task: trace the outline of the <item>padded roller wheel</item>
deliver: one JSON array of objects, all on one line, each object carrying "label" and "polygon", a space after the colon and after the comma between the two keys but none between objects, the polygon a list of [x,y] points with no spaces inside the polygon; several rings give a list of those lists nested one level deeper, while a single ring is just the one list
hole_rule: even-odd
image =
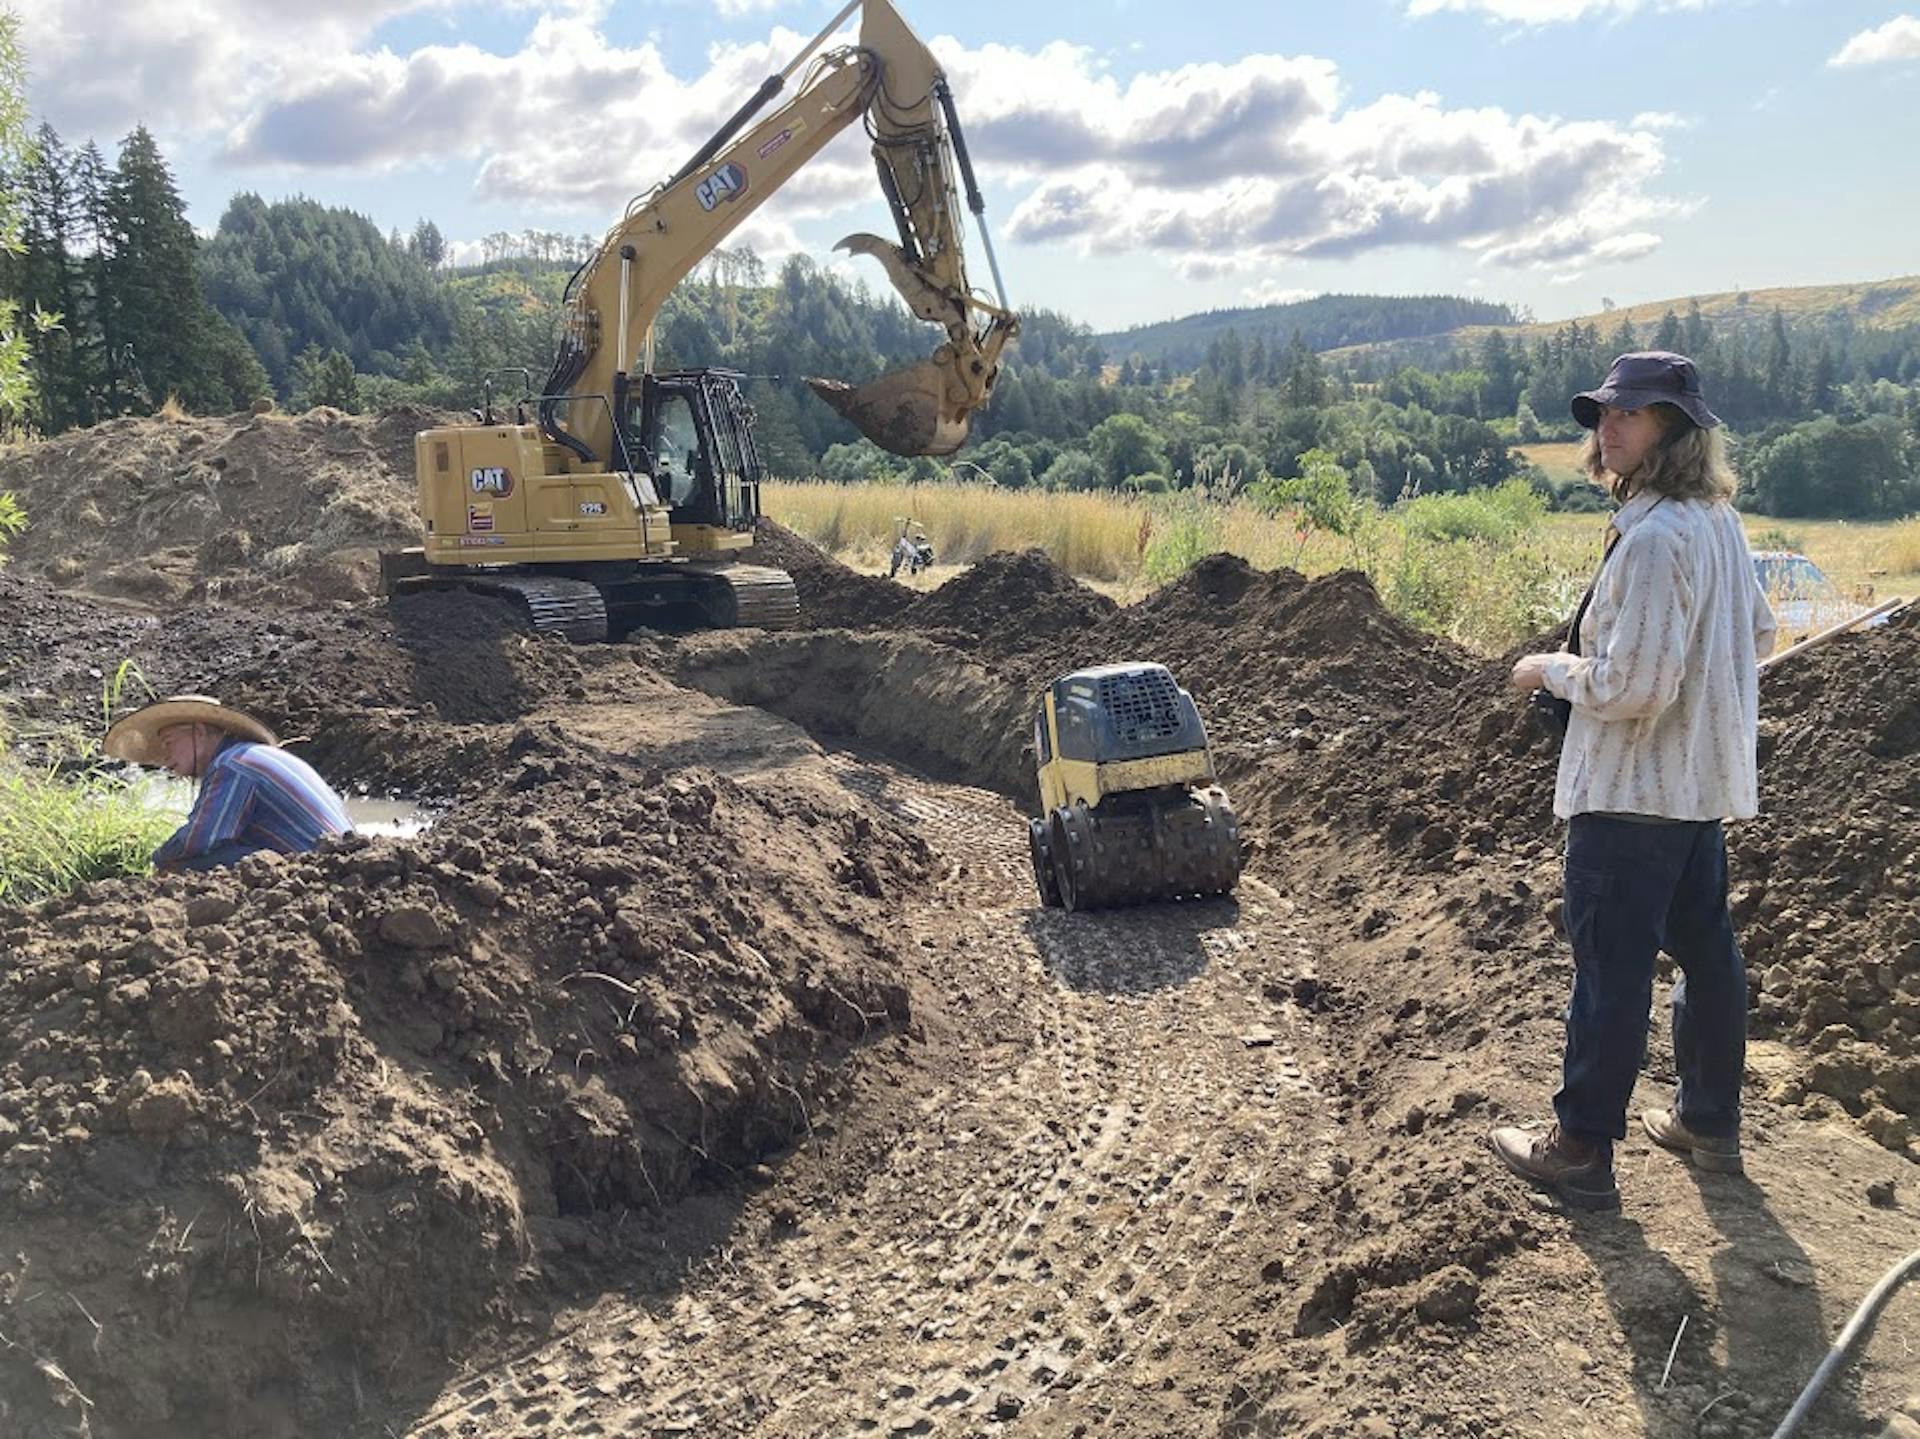
[{"label": "padded roller wheel", "polygon": [[1049,849],[1045,821],[1036,819],[1029,822],[1030,857],[1035,885],[1043,907],[1056,908],[1061,906],[1062,898]]}]

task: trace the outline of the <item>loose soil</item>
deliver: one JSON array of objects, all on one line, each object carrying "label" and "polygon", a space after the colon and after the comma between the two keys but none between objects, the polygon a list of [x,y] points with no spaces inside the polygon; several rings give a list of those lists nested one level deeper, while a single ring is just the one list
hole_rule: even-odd
[{"label": "loose soil", "polygon": [[[1489,1124],[1546,1116],[1567,981],[1550,802],[1553,756],[1487,662],[1396,623],[1358,575],[1261,574],[1218,556],[1137,606],[1116,609],[1034,554],[995,556],[929,595],[852,572],[773,526],[756,547],[796,574],[810,629],[567,647],[476,596],[358,605],[310,577],[408,524],[410,418],[120,422],[6,462],[42,531],[0,577],[0,696],[16,735],[48,754],[62,731],[98,735],[102,687],[129,658],[158,690],[209,689],[256,711],[338,781],[440,799],[448,816],[424,837],[348,841],[214,876],[106,883],[0,919],[0,1433],[34,1436],[415,1435],[1768,1435],[1860,1295],[1912,1246],[1920,937],[1912,814],[1920,784],[1920,621],[1903,621],[1782,666],[1764,686],[1764,819],[1733,829],[1736,907],[1754,984],[1747,1180],[1703,1175],[1636,1138],[1621,1148],[1622,1214],[1572,1217],[1508,1177],[1483,1149]],[[1038,685],[1082,663],[1161,659],[1199,699],[1254,854],[1236,899],[1070,918],[1035,906],[1024,853],[1025,725]],[[1920,1391],[1918,1311],[1903,1296],[1805,1433],[1872,1435]],[[110,547],[60,485],[142,516]],[[1673,1057],[1657,1032],[1642,1098],[1666,1094]],[[205,495],[190,563],[167,517]],[[128,579],[140,555],[167,585]]]}]

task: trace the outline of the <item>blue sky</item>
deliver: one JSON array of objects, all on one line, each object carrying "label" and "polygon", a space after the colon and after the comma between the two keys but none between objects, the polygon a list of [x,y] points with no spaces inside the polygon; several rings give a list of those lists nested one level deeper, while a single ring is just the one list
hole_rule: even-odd
[{"label": "blue sky", "polygon": [[[1238,0],[897,4],[949,71],[980,168],[1012,301],[1062,310],[1101,329],[1323,291],[1467,293],[1527,306],[1544,319],[1701,291],[1885,278],[1920,268],[1920,6],[1809,0]],[[33,109],[70,143],[94,136],[109,150],[138,122],[160,138],[197,226],[210,230],[235,191],[308,196],[404,229],[428,216],[456,243],[529,228],[598,234],[839,8],[830,0],[261,0],[11,0],[24,22]],[[756,214],[740,235],[771,259],[796,250],[861,274],[829,247],[851,229],[890,233],[856,129]]]}]

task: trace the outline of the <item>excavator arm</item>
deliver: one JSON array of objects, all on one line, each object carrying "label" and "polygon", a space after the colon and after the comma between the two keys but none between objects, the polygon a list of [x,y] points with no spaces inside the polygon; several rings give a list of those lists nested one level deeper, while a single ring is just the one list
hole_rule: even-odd
[{"label": "excavator arm", "polygon": [[[541,430],[588,467],[633,471],[639,457],[623,453],[629,390],[635,370],[651,373],[654,324],[669,292],[754,211],[855,120],[866,121],[883,191],[896,220],[899,244],[870,235],[848,236],[839,247],[877,258],[913,314],[943,327],[947,336],[928,360],[860,386],[809,378],[810,387],[877,444],[903,456],[951,454],[965,439],[970,417],[990,396],[1002,349],[1019,327],[997,286],[997,305],[974,295],[966,276],[953,171],[961,170],[976,217],[982,209],[944,76],[931,54],[887,0],[853,0],[784,71],[772,77],[673,178],[634,202],[569,286],[566,330],[540,406]],[[821,48],[855,7],[863,11],[859,44],[822,52]],[[754,118],[804,64],[798,93],[762,118]]]}]

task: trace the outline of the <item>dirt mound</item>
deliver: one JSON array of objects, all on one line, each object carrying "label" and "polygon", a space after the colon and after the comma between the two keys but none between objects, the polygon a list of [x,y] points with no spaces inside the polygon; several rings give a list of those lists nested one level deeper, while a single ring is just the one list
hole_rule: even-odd
[{"label": "dirt mound", "polygon": [[43,749],[64,733],[99,739],[105,699],[122,664],[134,667],[120,685],[118,715],[153,693],[211,692],[256,714],[337,782],[441,796],[482,787],[496,777],[507,725],[556,700],[617,696],[649,680],[627,651],[611,646],[581,647],[532,633],[511,605],[460,592],[420,594],[378,608],[258,608],[210,604],[153,617],[78,594],[56,592],[0,570],[0,599],[12,621],[0,634],[0,697],[18,737]]},{"label": "dirt mound", "polygon": [[1037,547],[1021,552],[995,552],[916,601],[902,622],[911,628],[955,638],[972,652],[997,661],[1051,643],[1072,642],[1118,610],[1115,602],[1079,583]]},{"label": "dirt mound", "polygon": [[787,571],[793,578],[800,599],[803,625],[814,628],[868,628],[896,623],[916,598],[915,593],[889,579],[861,574],[834,559],[818,546],[775,521],[763,517],[757,522],[754,545],[742,555],[747,562],[768,565]]},{"label": "dirt mound", "polygon": [[29,527],[10,547],[17,566],[55,582],[151,603],[268,598],[352,599],[374,592],[378,549],[418,542],[412,453],[414,432],[451,419],[437,412],[402,407],[373,416],[353,416],[322,407],[293,418],[277,414],[181,419],[125,417],[43,441],[0,457],[0,490],[15,491],[28,514]]},{"label": "dirt mound", "polygon": [[1730,832],[1736,884],[1735,911],[1757,998],[1755,1018],[1761,1032],[1787,1034],[1812,1051],[1804,1082],[1816,1111],[1832,1103],[1858,1118],[1871,1136],[1897,1149],[1920,1120],[1920,825],[1920,613],[1910,611],[1890,624],[1783,663],[1769,675],[1762,691],[1762,815]]},{"label": "dirt mound", "polygon": [[1023,682],[1034,687],[1080,665],[1151,659],[1166,664],[1199,701],[1217,743],[1256,743],[1280,729],[1333,721],[1374,724],[1422,709],[1457,680],[1469,664],[1463,650],[1409,628],[1387,612],[1365,576],[1349,570],[1309,581],[1291,570],[1260,572],[1233,556],[1217,554],[1136,605],[1115,610],[1079,634],[1044,635],[1005,663]]},{"label": "dirt mound", "polygon": [[687,770],[611,787],[571,747],[522,729],[507,790],[419,842],[347,842],[293,862],[261,856],[224,875],[102,885],[0,920],[0,1225],[9,1237],[0,1272],[0,1405],[18,1433],[87,1431],[100,1436],[337,1432],[366,1396],[418,1376],[534,1291],[594,1279],[589,1270],[646,1245],[650,1214],[791,1142],[832,1089],[837,1056],[908,1021],[908,1004],[886,902],[925,874],[926,848],[858,806]]}]

